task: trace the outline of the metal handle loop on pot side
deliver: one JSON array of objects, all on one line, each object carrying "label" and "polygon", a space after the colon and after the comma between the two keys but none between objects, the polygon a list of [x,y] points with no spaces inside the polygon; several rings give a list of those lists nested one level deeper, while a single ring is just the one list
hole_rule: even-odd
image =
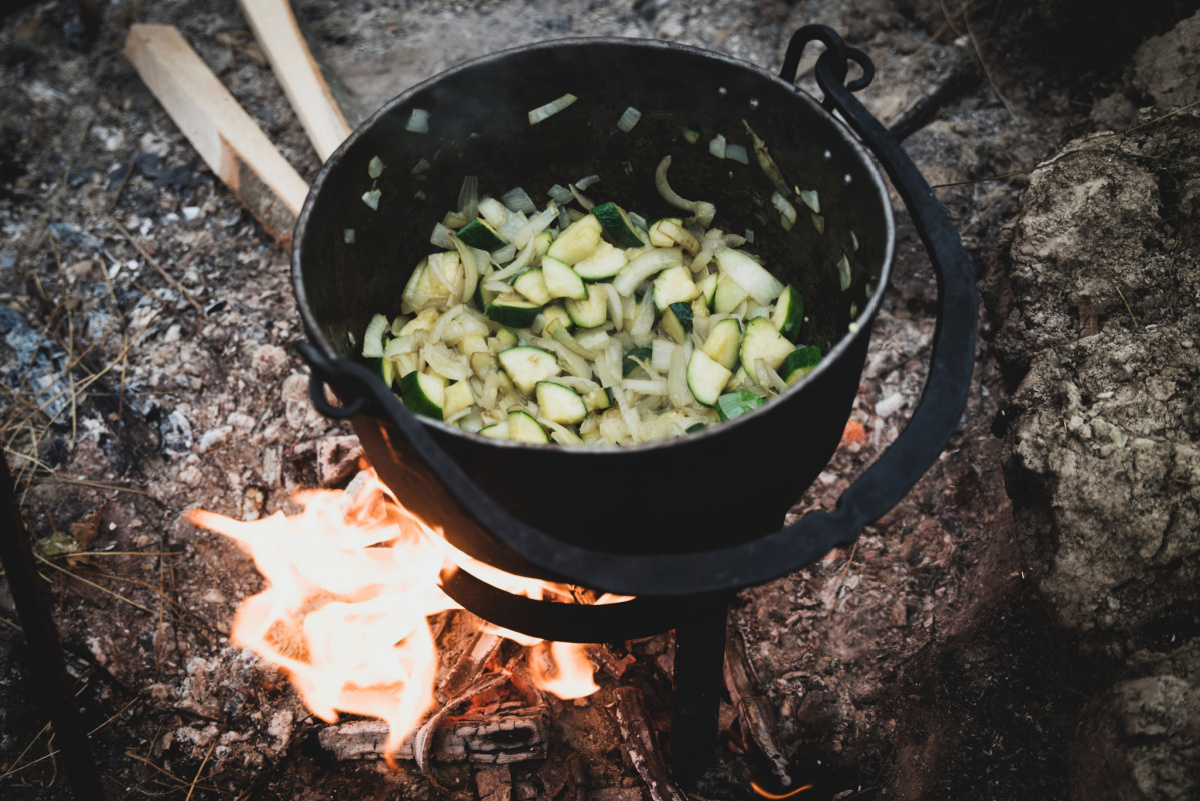
[{"label": "metal handle loop on pot side", "polygon": [[[934,265],[938,287],[938,316],[927,383],[910,423],[884,454],[843,493],[834,512],[811,512],[785,528],[751,542],[703,552],[637,555],[605,553],[569,544],[519,521],[474,483],[458,463],[439,446],[428,431],[366,367],[346,360],[327,361],[314,346],[302,341],[296,347],[313,368],[313,382],[329,382],[341,397],[365,399],[365,411],[391,419],[419,457],[466,512],[507,547],[542,569],[594,589],[635,596],[686,596],[724,591],[763,583],[795,570],[856,539],[862,528],[888,512],[911,488],[943,450],[963,411],[973,371],[977,302],[972,271],[956,231],[920,173],[888,131],[850,93],[868,85],[875,71],[865,53],[845,46],[835,32],[824,26],[805,26],[793,36],[784,65],[783,79],[793,79],[805,43],[818,39],[828,46],[816,64],[817,80],[825,94],[825,104],[842,115],[882,163],[905,202]],[[844,85],[850,59],[861,65],[863,76]]]}]

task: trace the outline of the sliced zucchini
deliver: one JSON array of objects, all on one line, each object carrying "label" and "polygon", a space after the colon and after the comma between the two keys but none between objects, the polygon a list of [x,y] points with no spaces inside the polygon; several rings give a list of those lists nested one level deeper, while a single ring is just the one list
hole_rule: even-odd
[{"label": "sliced zucchini", "polygon": [[531,268],[520,273],[513,281],[512,285],[514,289],[526,298],[540,306],[544,306],[552,299],[545,281],[543,270],[539,268]]},{"label": "sliced zucchini", "polygon": [[450,418],[459,412],[475,404],[475,400],[469,382],[464,379],[446,387],[444,394],[443,413],[446,418]]},{"label": "sliced zucchini", "polygon": [[611,388],[598,388],[587,393],[582,397],[585,405],[589,411],[601,411],[610,408],[613,402],[613,396]]},{"label": "sliced zucchini", "polygon": [[749,297],[749,293],[728,275],[720,275],[715,289],[712,307],[716,313],[731,313],[735,308]]},{"label": "sliced zucchini", "polygon": [[[542,305],[513,294],[497,297],[486,311],[485,316],[490,319],[504,326],[515,328],[524,328],[530,326],[542,307]],[[514,332],[512,339],[517,339]]]},{"label": "sliced zucchini", "polygon": [[[557,304],[553,304],[542,309],[542,314],[544,318],[543,331],[547,328],[552,320],[557,320],[563,325],[565,330],[570,330],[574,322],[565,308],[561,305]],[[569,303],[574,301],[567,301]]]},{"label": "sliced zucchini", "polygon": [[681,265],[661,271],[653,282],[653,295],[656,308],[661,311],[671,304],[678,302],[689,302],[699,296],[699,290],[693,280],[689,269]]},{"label": "sliced zucchini", "polygon": [[674,217],[670,218],[661,218],[650,225],[648,232],[649,234],[650,244],[660,247],[673,247],[677,244],[674,239],[662,233],[661,229],[663,223],[673,223],[674,225],[682,227],[683,223],[682,218]]},{"label": "sliced zucchini", "polygon": [[648,364],[652,358],[652,348],[649,346],[641,346],[633,349],[626,353],[623,360],[623,377],[627,377],[642,366],[634,358]]},{"label": "sliced zucchini", "polygon": [[586,281],[594,281],[605,280],[616,276],[628,261],[626,257],[626,251],[611,245],[607,242],[600,241],[591,255],[575,264],[574,269],[579,276]]},{"label": "sliced zucchini", "polygon": [[706,426],[704,423],[696,423],[685,429],[685,433],[689,434],[694,433],[705,430]]},{"label": "sliced zucchini", "polygon": [[636,228],[625,211],[614,203],[609,202],[596,206],[592,210],[592,214],[601,224],[604,230],[620,248],[640,247],[645,244],[639,236]]},{"label": "sliced zucchini", "polygon": [[720,277],[716,273],[712,273],[705,276],[702,280],[697,283],[697,288],[709,309],[713,307],[717,284]]},{"label": "sliced zucchini", "polygon": [[693,313],[691,307],[685,302],[676,302],[668,306],[663,312],[660,323],[663,330],[678,344],[683,344],[691,333],[693,326]]},{"label": "sliced zucchini", "polygon": [[725,318],[713,324],[703,346],[702,351],[715,361],[730,370],[734,369],[738,362],[741,339],[741,326],[738,320],[734,318]]},{"label": "sliced zucchini", "polygon": [[539,258],[547,253],[554,239],[553,234],[549,231],[543,231],[534,237],[534,252]]},{"label": "sliced zucchini", "polygon": [[510,437],[510,426],[507,419],[496,424],[485,427],[478,432],[482,436],[489,438],[501,440],[508,440]]},{"label": "sliced zucchini", "polygon": [[790,353],[794,351],[794,346],[782,336],[772,323],[764,316],[750,320],[743,335],[739,354],[742,364],[750,376],[754,377],[756,360],[761,359],[774,370],[778,370]]},{"label": "sliced zucchini", "polygon": [[476,287],[475,299],[477,304],[480,309],[486,309],[500,293],[484,289],[485,280],[479,280]]},{"label": "sliced zucchini", "polygon": [[439,420],[444,420],[443,408],[444,408],[446,387],[445,380],[439,376],[416,371],[406,374],[401,381],[401,398],[404,404],[410,411]]},{"label": "sliced zucchini", "polygon": [[500,343],[507,347],[514,347],[518,344],[519,339],[515,332],[506,324],[502,323],[503,327],[497,332],[496,336]]},{"label": "sliced zucchini", "polygon": [[739,389],[733,392],[722,395],[717,399],[716,408],[721,421],[733,420],[758,408],[767,401],[746,389]]},{"label": "sliced zucchini", "polygon": [[783,284],[776,279],[750,255],[730,248],[719,248],[714,255],[719,271],[731,277],[757,302],[762,305],[767,305],[780,295],[784,289]]},{"label": "sliced zucchini", "polygon": [[545,431],[533,416],[523,410],[513,410],[508,413],[509,438],[514,441],[542,444],[548,443],[549,439]]},{"label": "sliced zucchini", "polygon": [[457,236],[463,244],[491,252],[504,247],[506,243],[493,225],[484,219],[478,218],[469,223],[458,232]]},{"label": "sliced zucchini", "polygon": [[810,372],[820,361],[822,357],[819,347],[813,346],[807,346],[797,349],[788,355],[779,371],[780,375],[789,386],[795,384]]},{"label": "sliced zucchini", "polygon": [[567,298],[575,300],[583,300],[588,298],[588,291],[581,277],[566,263],[548,254],[542,260],[541,270],[545,281],[545,285],[551,298]]},{"label": "sliced zucchini", "polygon": [[561,369],[554,354],[533,346],[520,346],[502,351],[497,356],[500,365],[520,391],[526,395],[532,394],[538,382],[559,374]]},{"label": "sliced zucchini", "polygon": [[[375,359],[380,376],[384,382],[386,387],[391,388],[395,378],[395,366],[391,359],[384,357]],[[388,340],[385,336],[384,342],[385,346]]]},{"label": "sliced zucchini", "polygon": [[606,293],[593,290],[585,300],[575,300],[569,299],[565,301],[566,312],[572,322],[583,328],[593,328],[603,325],[607,319],[608,307]]},{"label": "sliced zucchini", "polygon": [[778,299],[771,321],[784,337],[794,343],[798,341],[800,329],[803,322],[803,300],[800,292],[793,286],[788,284]]},{"label": "sliced zucchini", "polygon": [[716,403],[732,375],[729,369],[715,361],[702,350],[693,351],[687,366],[687,383],[692,394],[698,402],[711,407]]},{"label": "sliced zucchini", "polygon": [[570,266],[590,256],[599,243],[602,229],[601,223],[590,213],[569,225],[551,244],[546,255],[559,260]]},{"label": "sliced zucchini", "polygon": [[570,425],[578,423],[587,417],[588,409],[582,397],[577,393],[568,387],[548,381],[541,381],[536,384],[536,398],[542,416],[553,422]]}]

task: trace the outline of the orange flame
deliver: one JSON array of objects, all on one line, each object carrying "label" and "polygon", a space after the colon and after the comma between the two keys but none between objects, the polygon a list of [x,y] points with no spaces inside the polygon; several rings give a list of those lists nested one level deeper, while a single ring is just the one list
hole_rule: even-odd
[{"label": "orange flame", "polygon": [[[435,704],[433,690],[439,660],[426,616],[460,606],[439,589],[439,574],[445,567],[459,565],[500,588],[540,599],[546,593],[570,595],[557,586],[499,571],[452,548],[440,533],[404,508],[372,471],[364,471],[345,491],[303,491],[293,496],[304,512],[291,518],[280,512],[251,524],[195,508],[184,515],[193,524],[234,538],[251,556],[268,585],[264,591],[244,601],[234,619],[230,639],[288,672],[311,712],[332,724],[340,711],[380,718],[390,726],[386,751],[392,755]],[[549,647],[559,670],[552,676],[533,676],[538,686],[562,698],[582,697],[596,691],[591,666],[581,646],[555,642]],[[529,646],[537,639],[495,628],[498,633]]]}]

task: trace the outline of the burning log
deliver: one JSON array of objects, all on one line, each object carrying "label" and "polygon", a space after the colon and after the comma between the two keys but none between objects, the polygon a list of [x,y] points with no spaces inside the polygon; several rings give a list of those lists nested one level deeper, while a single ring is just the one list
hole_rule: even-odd
[{"label": "burning log", "polygon": [[618,657],[609,646],[602,644],[588,644],[583,647],[588,659],[598,668],[602,670],[615,679],[620,679],[626,671],[636,660],[632,653],[628,653],[623,657]]},{"label": "burning log", "polygon": [[731,626],[728,634],[724,662],[724,673],[725,683],[740,719],[744,739],[755,743],[784,787],[791,786],[791,779],[787,772],[788,762],[778,741],[773,713],[769,704],[758,690],[759,682],[747,655],[744,641],[739,631]]},{"label": "burning log", "polygon": [[669,771],[658,749],[655,737],[646,720],[647,715],[640,691],[631,687],[619,687],[614,692],[616,702],[615,709],[623,740],[635,768],[646,784],[654,801],[688,801],[686,797],[673,781]]},{"label": "burning log", "polygon": [[[549,741],[550,719],[547,707],[531,708],[500,709],[495,714],[444,718],[434,727],[430,755],[436,762],[462,762],[502,764],[545,758]],[[389,729],[384,721],[371,720],[353,722],[326,727],[318,733],[319,744],[339,761],[383,759]],[[414,737],[408,737],[401,746],[396,758],[414,760]]]},{"label": "burning log", "polygon": [[482,769],[476,773],[475,777],[477,790],[480,801],[511,801],[513,794],[511,771],[507,765]]},{"label": "burning log", "polygon": [[450,669],[437,689],[438,700],[443,703],[459,696],[479,678],[488,662],[498,650],[504,639],[501,635],[485,629],[478,632],[467,649],[463,653],[454,666]]}]

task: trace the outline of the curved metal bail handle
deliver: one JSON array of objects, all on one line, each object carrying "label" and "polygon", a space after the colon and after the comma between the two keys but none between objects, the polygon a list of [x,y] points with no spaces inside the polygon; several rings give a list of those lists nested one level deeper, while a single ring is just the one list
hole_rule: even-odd
[{"label": "curved metal bail handle", "polygon": [[[943,450],[963,414],[973,373],[978,302],[973,271],[955,227],[922,175],[895,138],[851,93],[865,87],[875,72],[867,55],[845,45],[830,28],[812,25],[800,29],[791,39],[781,76],[792,81],[805,43],[819,39],[828,47],[817,61],[816,76],[827,108],[838,111],[882,165],[906,205],[934,267],[938,290],[937,316],[929,372],[921,399],[909,423],[884,454],[845,491],[837,503],[845,524],[857,530],[887,513],[906,495]],[[844,85],[848,61],[855,61],[863,68],[863,77]]]}]

